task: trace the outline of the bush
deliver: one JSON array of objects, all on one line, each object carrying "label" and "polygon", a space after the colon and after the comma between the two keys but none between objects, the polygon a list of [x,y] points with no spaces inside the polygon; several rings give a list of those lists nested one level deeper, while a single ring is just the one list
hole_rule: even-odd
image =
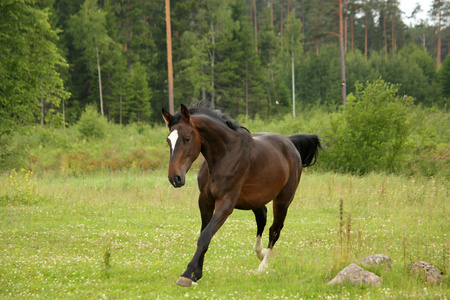
[{"label": "bush", "polygon": [[105,119],[101,116],[99,114],[96,109],[95,105],[88,105],[85,110],[82,114],[78,123],[78,130],[82,137],[88,140],[93,139],[100,139],[105,136],[107,124]]},{"label": "bush", "polygon": [[355,84],[355,94],[348,95],[347,104],[332,123],[333,134],[334,138],[325,156],[326,162],[331,168],[341,171],[348,171],[359,174],[363,174],[373,171],[394,171],[400,164],[402,156],[406,150],[405,143],[410,133],[409,110],[409,100],[396,97],[398,87],[379,79],[372,83],[360,84]]},{"label": "bush", "polygon": [[18,168],[23,166],[26,155],[23,151],[18,150],[12,144],[13,139],[9,136],[5,135],[0,137],[0,171],[5,171],[14,168]]}]

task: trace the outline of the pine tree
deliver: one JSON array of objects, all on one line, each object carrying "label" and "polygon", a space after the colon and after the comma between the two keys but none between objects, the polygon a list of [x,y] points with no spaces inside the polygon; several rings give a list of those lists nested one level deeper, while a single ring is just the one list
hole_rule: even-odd
[{"label": "pine tree", "polygon": [[126,119],[130,122],[150,122],[151,112],[150,100],[151,98],[151,91],[148,86],[147,78],[147,74],[144,67],[139,63],[135,63],[132,67],[130,71],[125,90],[124,101],[125,102],[124,107],[126,107]]},{"label": "pine tree", "polygon": [[438,32],[437,43],[436,66],[438,69],[441,63],[441,29],[447,17],[450,16],[450,2],[447,0],[433,0],[432,9],[431,7],[430,14],[432,17],[437,23],[437,30]]}]

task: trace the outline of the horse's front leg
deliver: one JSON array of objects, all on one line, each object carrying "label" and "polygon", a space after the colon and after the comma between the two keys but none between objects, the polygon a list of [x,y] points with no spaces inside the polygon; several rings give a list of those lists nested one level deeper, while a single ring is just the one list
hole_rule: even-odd
[{"label": "horse's front leg", "polygon": [[[214,210],[214,201],[210,199],[208,199],[201,194],[200,193],[199,200],[199,207],[201,215],[202,226],[201,227],[201,231],[200,233],[204,231],[207,226],[210,222],[213,216]],[[203,264],[205,253],[207,252],[207,248],[200,256],[197,267],[196,268],[191,279],[195,282],[196,282],[201,279],[202,275]]]},{"label": "horse's front leg", "polygon": [[[188,287],[192,285],[192,281],[194,271],[196,271],[198,266],[200,262],[203,263],[203,258],[207,250],[211,240],[213,236],[223,224],[232,212],[234,207],[235,200],[231,198],[224,198],[215,202],[215,211],[209,223],[201,233],[197,243],[197,249],[192,259],[188,265],[186,270],[180,277],[176,283],[181,286]],[[201,274],[201,269],[198,273]]]}]

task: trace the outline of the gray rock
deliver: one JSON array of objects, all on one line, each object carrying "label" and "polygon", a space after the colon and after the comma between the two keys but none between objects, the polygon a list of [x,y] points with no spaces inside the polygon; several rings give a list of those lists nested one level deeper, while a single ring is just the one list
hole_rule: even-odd
[{"label": "gray rock", "polygon": [[427,284],[441,284],[443,279],[443,272],[439,269],[430,263],[428,262],[423,261],[419,261],[412,264],[411,265],[409,269],[410,273],[417,274],[422,274],[423,276],[423,280],[425,280]]},{"label": "gray rock", "polygon": [[351,264],[345,268],[338,273],[327,285],[341,284],[348,283],[356,285],[375,285],[377,286],[381,284],[382,280],[381,278],[373,273],[366,270],[360,267],[355,264]]},{"label": "gray rock", "polygon": [[368,256],[363,258],[356,261],[357,264],[364,266],[380,266],[385,267],[390,269],[392,265],[392,260],[388,256],[381,254],[375,254],[377,255]]}]

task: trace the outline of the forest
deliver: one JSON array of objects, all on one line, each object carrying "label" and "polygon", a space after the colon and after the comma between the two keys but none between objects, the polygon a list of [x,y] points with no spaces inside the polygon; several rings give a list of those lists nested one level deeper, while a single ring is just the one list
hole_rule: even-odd
[{"label": "forest", "polygon": [[450,139],[448,105],[450,94],[450,50],[449,1],[434,0],[425,20],[417,18],[420,6],[409,16],[405,16],[396,0],[266,0],[156,1],[106,0],[7,0],[0,3],[0,162],[0,170],[23,168],[34,170],[65,170],[70,173],[95,169],[128,170],[134,166],[146,170],[165,169],[167,152],[165,141],[166,130],[161,115],[161,108],[178,109],[181,105],[203,101],[226,113],[253,132],[268,131],[289,135],[295,133],[317,133],[323,141],[320,169],[363,174],[376,171],[426,175],[449,174]]},{"label": "forest", "polygon": [[[355,83],[381,79],[399,86],[398,95],[414,97],[414,103],[444,108],[450,96],[450,59],[445,59],[450,51],[449,3],[445,0],[434,0],[425,20],[416,20],[420,6],[408,17],[401,11],[397,0],[210,0],[171,0],[170,15],[173,73],[173,96],[176,107],[203,99],[234,117],[241,115],[269,119],[292,112],[294,98],[296,103],[294,113],[312,105],[325,105],[333,109],[342,104],[339,36],[342,35],[345,56],[346,94],[355,92]],[[161,122],[160,109],[169,106],[168,64],[165,5],[163,1],[99,0],[5,0],[0,3],[0,122],[1,134],[7,134],[17,125],[42,124],[69,126],[76,123],[87,105],[95,105],[100,113],[111,122],[119,124]],[[342,34],[339,30],[339,3],[342,7]]]}]

